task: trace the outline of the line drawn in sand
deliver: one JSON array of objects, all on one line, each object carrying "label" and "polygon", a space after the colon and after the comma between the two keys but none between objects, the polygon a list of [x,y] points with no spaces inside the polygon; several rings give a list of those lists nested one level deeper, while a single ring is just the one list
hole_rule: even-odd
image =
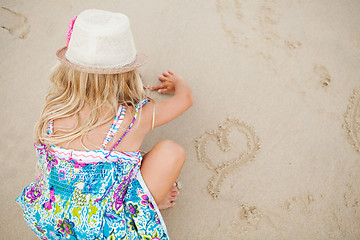
[{"label": "line drawn in sand", "polygon": [[[216,0],[216,6],[217,12],[220,18],[222,27],[225,32],[231,40],[235,47],[247,48],[250,51],[256,51],[251,54],[259,54],[266,62],[275,74],[283,73],[284,69],[283,61],[279,61],[279,56],[286,57],[290,62],[292,57],[296,54],[295,50],[300,50],[304,44],[300,41],[295,39],[291,36],[291,32],[288,36],[281,36],[277,28],[281,21],[287,21],[287,19],[283,19],[284,15],[283,13],[287,9],[279,1],[275,0],[246,1],[234,0]],[[296,60],[293,64],[297,64]]]},{"label": "line drawn in sand", "polygon": [[[216,3],[217,12],[220,17],[223,29],[235,45],[239,45],[243,47],[249,47],[250,43],[255,41],[264,40],[275,45],[280,38],[276,32],[270,27],[277,24],[280,20],[281,14],[277,11],[273,9],[278,9],[277,1],[272,1],[264,0],[259,2],[234,0],[217,0]],[[243,5],[245,5],[246,11],[243,10]]]},{"label": "line drawn in sand", "polygon": [[264,39],[269,43],[273,45],[281,46],[281,38],[278,34],[272,27],[280,22],[281,16],[280,12],[277,10],[281,7],[278,5],[278,1],[274,0],[270,1],[268,0],[264,0],[258,10],[257,13],[260,33],[263,39]]},{"label": "line drawn in sand", "polygon": [[1,28],[6,30],[12,35],[17,37],[21,39],[23,39],[27,38],[27,37],[30,32],[30,26],[28,23],[28,19],[22,14],[14,11],[6,7],[2,6],[0,9],[0,20]]},{"label": "line drawn in sand", "polygon": [[348,106],[347,105],[347,110],[345,114],[344,113],[345,124],[342,126],[346,129],[349,143],[351,144],[358,153],[360,153],[360,88],[356,89],[354,89],[353,94],[350,98],[350,102]]},{"label": "line drawn in sand", "polygon": [[217,11],[220,16],[223,29],[226,33],[231,39],[234,44],[238,44],[244,47],[248,47],[249,38],[245,35],[244,31],[247,26],[241,22],[244,16],[242,12],[242,5],[239,0],[233,0],[229,1],[217,0],[216,3]]},{"label": "line drawn in sand", "polygon": [[[195,140],[196,144],[195,143],[198,160],[205,163],[208,169],[214,172],[214,176],[210,180],[208,186],[208,192],[214,199],[218,199],[220,193],[220,189],[226,176],[234,171],[246,163],[255,159],[256,154],[260,148],[259,139],[256,135],[252,127],[236,119],[227,118],[225,122],[219,125],[219,129],[214,131],[207,131],[199,138]],[[241,153],[237,158],[223,161],[222,163],[216,164],[214,162],[207,154],[207,144],[211,141],[215,142],[221,151],[226,152],[231,151],[231,144],[228,138],[234,128],[246,136],[247,140],[247,150]]]}]

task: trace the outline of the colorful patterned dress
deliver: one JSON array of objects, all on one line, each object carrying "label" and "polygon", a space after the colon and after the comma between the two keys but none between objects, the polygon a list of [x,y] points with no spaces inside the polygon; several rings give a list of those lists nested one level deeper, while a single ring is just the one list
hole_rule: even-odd
[{"label": "colorful patterned dress", "polygon": [[[120,106],[113,123],[100,150],[84,151],[70,150],[52,145],[48,147],[44,144],[36,145],[39,160],[40,176],[32,183],[25,188],[15,201],[22,207],[25,220],[30,227],[40,239],[164,239],[168,239],[166,227],[158,208],[141,175],[140,168],[142,158],[140,151],[130,152],[119,152],[113,150],[129,131],[135,122],[140,107],[150,100],[145,99],[136,106],[135,115],[128,129],[110,151],[104,149],[107,144],[115,134],[124,118],[126,110],[126,106]],[[53,132],[53,124],[50,124],[48,130],[50,137]]]}]

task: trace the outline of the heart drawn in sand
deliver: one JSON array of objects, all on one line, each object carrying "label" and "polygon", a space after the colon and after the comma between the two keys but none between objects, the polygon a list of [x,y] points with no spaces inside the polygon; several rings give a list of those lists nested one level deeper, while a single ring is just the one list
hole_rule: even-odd
[{"label": "heart drawn in sand", "polygon": [[[214,172],[214,176],[210,180],[208,186],[208,193],[215,199],[219,198],[220,189],[223,182],[227,175],[246,163],[255,159],[255,155],[260,148],[259,139],[252,128],[246,124],[236,119],[227,118],[225,122],[219,125],[219,129],[216,131],[207,131],[199,138],[195,140],[198,160],[206,164],[207,168]],[[208,156],[206,151],[207,145],[210,141],[216,142],[220,150],[224,152],[227,152],[231,150],[231,145],[228,138],[230,133],[235,129],[245,135],[247,139],[247,149],[243,152],[240,153],[238,157],[231,159],[226,159],[221,163],[217,164]]]}]

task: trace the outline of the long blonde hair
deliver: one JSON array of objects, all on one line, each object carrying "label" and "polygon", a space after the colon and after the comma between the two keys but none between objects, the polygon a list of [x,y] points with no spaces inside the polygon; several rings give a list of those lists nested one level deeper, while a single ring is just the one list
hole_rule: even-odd
[{"label": "long blonde hair", "polygon": [[[46,99],[46,103],[40,117],[35,126],[34,133],[36,143],[51,144],[55,144],[66,141],[70,141],[81,136],[81,144],[83,136],[91,130],[113,119],[116,114],[119,104],[129,106],[135,107],[140,101],[146,97],[140,77],[136,69],[127,73],[110,74],[101,74],[81,72],[68,67],[64,64],[58,63],[54,68],[50,76],[51,85]],[[84,107],[85,103],[89,105],[90,111],[88,120],[79,125],[79,120],[76,126],[72,130],[62,131],[66,133],[60,135],[55,134],[48,138],[47,131],[49,121],[74,115],[77,116],[81,109]],[[103,107],[109,108],[110,112],[109,116],[100,122],[100,118]]]}]

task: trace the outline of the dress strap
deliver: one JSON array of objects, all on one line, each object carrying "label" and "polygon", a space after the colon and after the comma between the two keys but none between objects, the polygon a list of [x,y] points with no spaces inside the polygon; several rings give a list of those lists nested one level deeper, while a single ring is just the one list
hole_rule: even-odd
[{"label": "dress strap", "polygon": [[[49,125],[47,125],[47,129],[46,131],[47,137],[51,137],[54,133],[54,119],[50,119],[47,124]],[[52,115],[57,111],[55,111],[50,114]]]},{"label": "dress strap", "polygon": [[54,120],[52,119],[51,118],[48,122],[47,130],[46,132],[48,137],[52,137],[50,136],[53,135],[54,131]]},{"label": "dress strap", "polygon": [[153,130],[155,126],[155,118],[156,104],[155,100],[154,100],[150,98],[149,97],[150,100],[153,104],[153,110],[152,121],[152,125],[151,130]]},{"label": "dress strap", "polygon": [[146,104],[146,103],[150,101],[150,99],[147,98],[143,99],[140,103],[136,105],[134,117],[128,128],[122,136],[115,144],[109,152],[105,157],[106,159],[116,147],[126,135],[130,130],[134,123],[138,115],[138,114],[140,107],[141,105],[141,107]]},{"label": "dress strap", "polygon": [[124,119],[127,107],[125,106],[120,105],[117,112],[112,124],[103,142],[101,149],[104,151],[107,145],[115,135],[115,134],[119,128]]}]

